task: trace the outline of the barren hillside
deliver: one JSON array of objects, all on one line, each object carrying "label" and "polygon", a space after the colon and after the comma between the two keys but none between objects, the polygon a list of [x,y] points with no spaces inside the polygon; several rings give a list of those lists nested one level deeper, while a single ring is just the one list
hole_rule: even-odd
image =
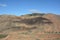
[{"label": "barren hillside", "polygon": [[8,15],[0,15],[0,40],[60,40],[60,15],[51,14],[37,13],[31,13],[33,14],[28,14],[20,16]]}]

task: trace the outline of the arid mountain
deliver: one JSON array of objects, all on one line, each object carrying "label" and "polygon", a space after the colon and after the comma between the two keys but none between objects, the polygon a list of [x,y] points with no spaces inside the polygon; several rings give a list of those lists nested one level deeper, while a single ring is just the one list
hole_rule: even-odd
[{"label": "arid mountain", "polygon": [[[14,15],[0,15],[0,35],[1,35],[0,40],[60,40],[60,15],[55,15],[56,14],[32,13],[32,14],[26,14],[26,15],[22,15],[22,16],[14,16]],[[4,35],[6,35],[4,36]],[[4,37],[4,38],[3,38]]]}]

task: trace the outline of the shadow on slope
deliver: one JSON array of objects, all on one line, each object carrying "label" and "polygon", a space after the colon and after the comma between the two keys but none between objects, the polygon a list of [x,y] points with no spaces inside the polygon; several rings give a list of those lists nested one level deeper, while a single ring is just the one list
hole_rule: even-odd
[{"label": "shadow on slope", "polygon": [[[24,23],[28,25],[39,24],[52,24],[52,23],[49,19],[41,17],[37,17],[37,18],[26,19],[19,21],[22,23]],[[17,22],[19,22],[18,20]]]}]

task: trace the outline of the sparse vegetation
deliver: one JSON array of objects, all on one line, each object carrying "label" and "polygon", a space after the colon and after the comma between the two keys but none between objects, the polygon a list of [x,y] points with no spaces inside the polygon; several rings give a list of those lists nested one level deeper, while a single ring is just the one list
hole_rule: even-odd
[{"label": "sparse vegetation", "polygon": [[41,16],[46,15],[43,13],[32,13],[32,16],[40,15]]},{"label": "sparse vegetation", "polygon": [[22,15],[23,16],[42,16],[46,14],[43,13],[34,13],[30,14]]},{"label": "sparse vegetation", "polygon": [[60,40],[60,38],[56,38],[53,40]]},{"label": "sparse vegetation", "polygon": [[[60,40],[60,38],[57,38],[57,37],[60,37],[60,32],[59,31],[60,31],[59,27],[60,27],[59,23],[60,24],[60,21],[58,19],[56,19],[54,15],[46,15],[42,13],[41,15],[40,13],[38,14],[38,13],[32,13],[32,14],[28,14],[24,16],[23,14],[23,17],[22,16],[20,17],[20,16],[18,17],[17,16],[14,16],[12,17],[12,16],[7,16],[6,17],[3,15],[2,17],[0,16],[0,32],[3,32],[3,33],[11,33],[11,34],[9,34],[10,35],[10,37],[8,37],[8,40],[14,40],[15,39],[15,40],[21,40],[22,39],[22,40],[27,40],[29,38],[30,40],[34,40],[35,39],[35,40],[40,40],[45,38],[49,38],[49,40]],[[0,38],[4,38],[7,37],[8,35],[5,34],[0,34]],[[57,36],[55,36],[55,33]],[[57,38],[57,39],[54,39],[54,38]],[[12,39],[9,39],[12,38]],[[53,35],[51,36],[51,35]],[[20,38],[22,38],[20,39]],[[24,38],[26,38],[24,39]],[[26,16],[26,17],[25,16]],[[35,17],[36,16],[36,17]],[[31,18],[30,18],[31,17]],[[56,22],[55,22],[56,21]],[[19,39],[18,39],[19,38]],[[31,39],[30,38],[31,38]],[[51,38],[51,39],[50,38]],[[47,39],[46,40],[47,40]]]},{"label": "sparse vegetation", "polygon": [[46,32],[44,33],[51,34],[60,34],[60,32]]},{"label": "sparse vegetation", "polygon": [[5,34],[0,34],[0,38],[4,38],[8,36]]},{"label": "sparse vegetation", "polygon": [[36,40],[41,40],[37,38]]}]

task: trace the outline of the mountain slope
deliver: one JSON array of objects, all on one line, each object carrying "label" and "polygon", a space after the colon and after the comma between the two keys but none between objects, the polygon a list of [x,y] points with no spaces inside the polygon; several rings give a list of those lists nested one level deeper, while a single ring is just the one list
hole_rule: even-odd
[{"label": "mountain slope", "polygon": [[0,15],[0,34],[7,34],[9,35],[5,38],[0,39],[2,40],[60,40],[60,18],[59,20],[60,16],[60,15],[51,14],[47,14],[41,13],[42,14],[38,13],[32,13],[34,14],[29,14],[21,16],[5,15]]}]

